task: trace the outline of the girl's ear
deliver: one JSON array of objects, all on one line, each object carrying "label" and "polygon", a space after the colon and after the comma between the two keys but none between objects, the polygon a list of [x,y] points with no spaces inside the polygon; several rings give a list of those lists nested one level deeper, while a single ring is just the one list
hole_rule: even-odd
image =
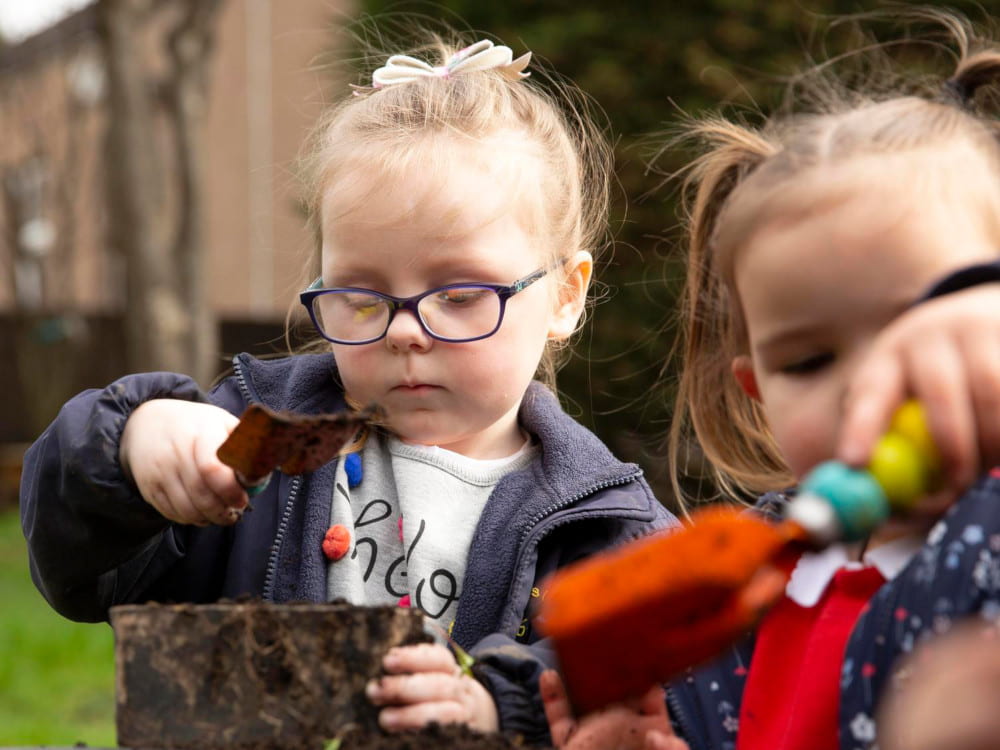
[{"label": "girl's ear", "polygon": [[564,265],[565,277],[560,285],[549,325],[548,338],[558,340],[569,338],[575,331],[586,302],[586,298],[593,271],[593,258],[588,251],[577,251]]},{"label": "girl's ear", "polygon": [[753,369],[751,358],[746,355],[739,355],[733,359],[731,366],[732,373],[745,394],[753,400],[760,401],[760,395]]}]

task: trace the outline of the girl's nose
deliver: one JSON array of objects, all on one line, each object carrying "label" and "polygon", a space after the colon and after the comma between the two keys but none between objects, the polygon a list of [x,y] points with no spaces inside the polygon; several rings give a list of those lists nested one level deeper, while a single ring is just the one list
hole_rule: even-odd
[{"label": "girl's nose", "polygon": [[388,328],[385,338],[386,344],[390,350],[399,352],[410,351],[427,351],[432,345],[434,340],[425,332],[416,315],[409,310],[401,309],[396,312]]}]

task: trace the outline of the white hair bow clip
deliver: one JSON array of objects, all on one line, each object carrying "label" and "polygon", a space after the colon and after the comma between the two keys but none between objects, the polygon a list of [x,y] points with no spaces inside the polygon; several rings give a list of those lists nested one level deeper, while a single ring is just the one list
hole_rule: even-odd
[{"label": "white hair bow clip", "polygon": [[384,66],[375,70],[372,76],[372,87],[377,89],[385,86],[415,81],[420,78],[437,77],[449,77],[454,75],[494,69],[510,80],[519,80],[527,77],[531,74],[523,72],[530,61],[531,53],[529,52],[514,60],[511,49],[506,46],[495,46],[493,42],[488,40],[482,40],[456,53],[442,66],[432,66],[422,60],[406,55],[394,55],[389,58]]}]

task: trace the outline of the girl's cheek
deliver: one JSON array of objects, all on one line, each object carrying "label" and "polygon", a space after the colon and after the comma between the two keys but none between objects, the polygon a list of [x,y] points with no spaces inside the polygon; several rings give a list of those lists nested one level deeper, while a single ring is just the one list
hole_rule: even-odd
[{"label": "girl's cheek", "polygon": [[796,477],[801,478],[819,463],[829,459],[834,456],[836,433],[835,426],[829,418],[824,418],[818,409],[810,418],[798,419],[787,425],[787,429],[782,436],[775,436],[778,441],[789,467]]}]

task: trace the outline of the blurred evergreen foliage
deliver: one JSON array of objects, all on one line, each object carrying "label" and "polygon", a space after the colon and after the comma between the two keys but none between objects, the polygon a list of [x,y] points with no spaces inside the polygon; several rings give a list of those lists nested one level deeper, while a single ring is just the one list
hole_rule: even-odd
[{"label": "blurred evergreen foliage", "polygon": [[[599,302],[575,346],[574,357],[559,374],[560,391],[576,417],[602,437],[618,456],[642,464],[662,501],[670,505],[670,483],[666,473],[665,440],[671,408],[672,365],[667,362],[675,331],[675,304],[683,277],[676,187],[662,178],[684,165],[687,154],[677,149],[655,155],[667,138],[663,135],[682,113],[697,115],[722,108],[744,114],[751,123],[757,110],[769,111],[781,101],[787,77],[808,66],[809,55],[822,60],[842,50],[852,34],[849,24],[830,26],[831,17],[904,7],[871,0],[675,0],[668,2],[645,0],[507,0],[445,0],[432,4],[361,0],[361,10],[376,19],[407,12],[445,21],[456,28],[480,31],[512,47],[516,57],[528,49],[589,94],[606,113],[615,144],[617,181],[610,220],[614,243],[597,268]],[[974,21],[983,17],[982,7],[958,4]],[[899,29],[884,29],[893,38]]]}]

